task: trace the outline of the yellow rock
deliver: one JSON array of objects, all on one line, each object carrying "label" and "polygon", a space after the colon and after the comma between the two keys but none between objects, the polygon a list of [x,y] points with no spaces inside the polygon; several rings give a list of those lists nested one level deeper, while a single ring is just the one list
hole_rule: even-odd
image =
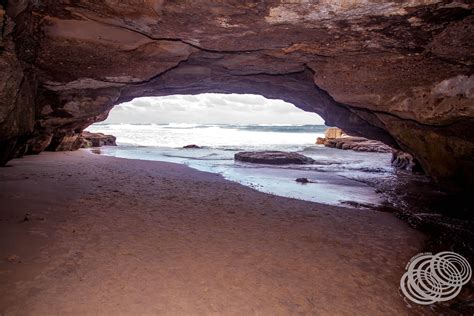
[{"label": "yellow rock", "polygon": [[340,128],[334,127],[330,127],[326,129],[325,134],[325,138],[328,139],[334,139],[342,137],[344,134],[344,133]]}]

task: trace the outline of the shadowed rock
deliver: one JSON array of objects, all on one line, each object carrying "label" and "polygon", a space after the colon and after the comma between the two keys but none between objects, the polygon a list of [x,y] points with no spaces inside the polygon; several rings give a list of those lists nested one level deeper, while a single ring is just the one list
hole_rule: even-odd
[{"label": "shadowed rock", "polygon": [[182,147],[185,149],[198,149],[202,148],[200,146],[193,144],[189,144],[191,145],[186,145]]},{"label": "shadowed rock", "polygon": [[271,151],[262,151],[258,152],[239,152],[234,155],[234,159],[240,161],[253,163],[264,164],[280,165],[289,164],[311,164],[315,162],[312,158],[307,157],[298,153],[293,152]]},{"label": "shadowed rock", "polygon": [[421,171],[421,169],[419,165],[412,155],[408,153],[402,151],[394,150],[392,152],[391,165],[399,169],[410,171]]},{"label": "shadowed rock", "polygon": [[298,183],[304,184],[311,183],[311,181],[309,179],[305,178],[297,178],[294,180]]}]

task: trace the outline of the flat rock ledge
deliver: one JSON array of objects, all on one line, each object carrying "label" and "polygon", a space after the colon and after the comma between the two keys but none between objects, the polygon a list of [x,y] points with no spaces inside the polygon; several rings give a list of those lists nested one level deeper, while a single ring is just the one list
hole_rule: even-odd
[{"label": "flat rock ledge", "polygon": [[326,129],[324,138],[318,137],[316,141],[316,144],[324,145],[328,147],[346,150],[351,149],[349,150],[368,152],[372,152],[389,153],[393,151],[391,147],[383,143],[378,141],[372,140],[362,137],[356,137],[347,135],[344,131],[339,128],[335,127],[330,127]]},{"label": "flat rock ledge", "polygon": [[315,161],[311,158],[305,156],[295,152],[271,151],[259,151],[255,152],[239,152],[234,155],[234,160],[252,163],[265,164],[279,165],[292,164],[313,164]]},{"label": "flat rock ledge", "polygon": [[380,142],[379,141],[371,140],[361,137],[340,137],[342,138],[328,139],[323,143],[327,147],[336,148],[346,150],[350,149],[350,150],[367,152],[390,153],[394,150],[391,147]]}]

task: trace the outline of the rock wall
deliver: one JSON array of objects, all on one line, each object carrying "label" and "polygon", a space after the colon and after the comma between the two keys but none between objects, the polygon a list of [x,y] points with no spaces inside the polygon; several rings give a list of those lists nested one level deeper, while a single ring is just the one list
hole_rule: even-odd
[{"label": "rock wall", "polygon": [[456,184],[466,188],[474,184],[474,79],[473,75],[474,45],[473,1],[414,0],[410,1],[384,1],[366,0],[344,1],[262,1],[232,0],[220,2],[205,0],[165,1],[161,0],[43,1],[8,1],[1,12],[0,99],[0,163],[5,163],[19,153],[61,149],[91,123],[105,119],[109,110],[116,104],[136,97],[209,92],[234,93],[254,93],[291,102],[302,109],[320,114],[329,125],[341,127],[350,134],[380,140],[391,146],[413,154],[428,174],[444,185]]},{"label": "rock wall", "polygon": [[34,100],[36,93],[36,81],[31,70],[31,65],[23,62],[17,53],[17,44],[15,43],[14,32],[15,24],[10,16],[9,17],[0,5],[0,114],[0,163],[9,160],[12,156],[21,155],[24,151],[24,145],[29,136],[33,131],[35,120],[35,104]]}]

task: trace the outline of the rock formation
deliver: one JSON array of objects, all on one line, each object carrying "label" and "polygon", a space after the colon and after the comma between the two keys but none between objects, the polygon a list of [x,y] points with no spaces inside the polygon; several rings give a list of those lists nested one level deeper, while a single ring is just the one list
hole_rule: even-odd
[{"label": "rock formation", "polygon": [[334,139],[343,137],[345,134],[342,129],[335,127],[328,127],[325,132],[325,138],[328,139]]},{"label": "rock formation", "polygon": [[330,127],[326,129],[324,138],[318,137],[316,143],[324,145],[328,147],[346,150],[350,149],[356,151],[371,152],[390,153],[394,150],[391,147],[379,141],[372,140],[362,137],[358,137],[350,136],[346,134],[340,128]]},{"label": "rock formation", "polygon": [[232,0],[221,2],[207,0],[193,1],[134,0],[112,1],[23,1],[0,1],[0,90],[0,163],[4,164],[14,156],[27,152],[71,149],[83,129],[93,122],[103,120],[114,105],[137,97],[210,92],[229,93],[253,93],[290,102],[304,110],[319,113],[329,125],[340,127],[352,135],[376,139],[414,155],[426,172],[441,183],[474,187],[474,96],[473,57],[474,29],[473,2],[468,0],[357,1],[243,1]]},{"label": "rock formation", "polygon": [[328,127],[325,132],[325,136],[324,138],[318,137],[316,141],[316,144],[319,144],[323,145],[330,139],[335,139],[343,136],[344,135],[345,135],[341,128],[333,127]]},{"label": "rock formation", "polygon": [[324,145],[326,141],[326,138],[318,137],[317,136],[316,144],[320,145]]},{"label": "rock formation", "polygon": [[102,133],[92,133],[87,131],[83,131],[80,136],[79,138],[81,143],[81,147],[84,148],[96,147],[109,146],[116,146],[116,137],[112,135],[106,135]]},{"label": "rock formation", "polygon": [[200,149],[201,147],[195,144],[191,144],[183,146],[183,149]]},{"label": "rock formation", "polygon": [[353,137],[347,136],[349,137],[343,137],[332,139],[327,139],[324,144],[325,146],[335,148],[346,150],[350,150],[368,152],[391,153],[393,149],[391,147],[384,144],[378,141],[374,141],[363,137]]},{"label": "rock formation", "polygon": [[399,169],[410,171],[420,171],[420,167],[418,163],[414,158],[413,156],[408,153],[402,151],[396,150],[395,149],[392,153],[392,157],[391,162],[392,166],[393,166]]},{"label": "rock formation", "polygon": [[295,180],[297,183],[306,184],[314,182],[309,180],[310,179],[304,178],[296,178]]},{"label": "rock formation", "polygon": [[315,163],[313,159],[300,154],[295,152],[271,151],[261,151],[257,152],[239,152],[234,155],[234,159],[239,161],[262,164],[282,165],[289,164],[310,164]]}]

